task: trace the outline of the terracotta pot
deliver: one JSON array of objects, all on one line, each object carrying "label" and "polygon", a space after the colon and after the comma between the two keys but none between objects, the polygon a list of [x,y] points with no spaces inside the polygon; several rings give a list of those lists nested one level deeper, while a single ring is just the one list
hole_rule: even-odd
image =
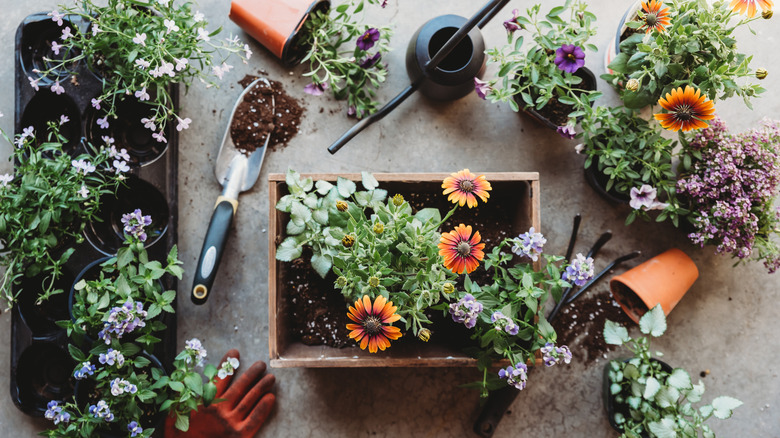
[{"label": "terracotta pot", "polygon": [[286,67],[297,65],[305,55],[307,48],[302,46],[300,42],[300,33],[306,20],[310,14],[316,11],[326,12],[330,6],[330,2],[326,0],[232,0],[229,18],[281,60]]},{"label": "terracotta pot", "polygon": [[630,318],[638,323],[643,314],[660,303],[665,314],[668,315],[692,285],[698,277],[699,273],[695,264],[685,253],[678,249],[673,248],[653,258],[624,273],[613,278],[610,282],[610,288],[613,296]]}]

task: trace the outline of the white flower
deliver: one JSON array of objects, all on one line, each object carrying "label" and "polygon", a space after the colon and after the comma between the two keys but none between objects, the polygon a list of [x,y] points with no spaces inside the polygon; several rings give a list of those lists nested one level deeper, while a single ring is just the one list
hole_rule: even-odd
[{"label": "white flower", "polygon": [[147,37],[145,33],[142,34],[136,33],[136,36],[132,39],[133,43],[143,45],[141,46],[146,46],[145,41]]},{"label": "white flower", "polygon": [[63,46],[59,44],[55,41],[54,40],[51,44],[51,48],[53,52],[55,55],[59,55],[59,51]]},{"label": "white flower", "polygon": [[84,175],[95,171],[96,167],[89,162],[82,159],[78,160],[72,160],[72,166],[76,168],[78,173],[83,171]]},{"label": "white flower", "polygon": [[62,125],[70,121],[69,117],[68,116],[63,114],[60,117],[59,125]]},{"label": "white flower", "polygon": [[114,160],[113,163],[114,168],[116,169],[116,173],[124,173],[129,171],[130,169],[126,162],[118,160]]},{"label": "white flower", "polygon": [[160,133],[154,133],[153,132],[152,137],[159,142],[163,143],[167,143],[167,139],[164,136],[162,131],[158,132]]},{"label": "white flower", "polygon": [[167,7],[170,0],[158,0],[158,3],[163,6],[166,7]]},{"label": "white flower", "polygon": [[99,117],[96,121],[98,125],[99,125],[101,129],[107,129],[109,128],[109,124],[107,120],[107,115],[106,117],[100,118]]},{"label": "white flower", "polygon": [[197,39],[205,41],[210,41],[209,33],[203,28],[198,28],[198,34]]},{"label": "white flower", "polygon": [[35,89],[35,91],[39,91],[39,87],[38,83],[40,80],[40,78],[36,79],[31,78],[33,77],[28,76],[28,79],[31,87]]},{"label": "white flower", "polygon": [[58,26],[62,26],[63,22],[64,14],[59,13],[59,12],[55,10],[51,12],[47,14],[47,15],[52,17],[52,21],[57,22]]},{"label": "white flower", "polygon": [[[245,44],[244,47],[245,55],[247,59],[250,59],[253,53],[250,48],[248,44]],[[245,63],[247,62],[245,61],[244,61]]]},{"label": "white flower", "polygon": [[144,127],[153,131],[156,130],[156,127],[153,120],[148,118],[142,118],[140,122],[144,124]]},{"label": "white flower", "polygon": [[93,24],[92,27],[91,31],[93,36],[95,36],[99,33],[103,31],[100,29],[99,28],[97,24]]},{"label": "white flower", "polygon": [[223,79],[224,73],[224,71],[218,66],[213,66],[212,69],[213,74],[219,78],[219,79]]},{"label": "white flower", "polygon": [[164,24],[167,29],[166,35],[167,34],[178,31],[181,29],[175,24],[176,23],[172,20],[164,19]]},{"label": "white flower", "polygon": [[149,100],[150,99],[150,95],[146,92],[146,87],[141,88],[143,89],[137,91],[134,93],[135,97],[139,99],[141,101]]},{"label": "white flower", "polygon": [[79,191],[77,191],[77,194],[81,195],[85,199],[89,197],[89,191],[87,187],[83,185]]},{"label": "white flower", "polygon": [[58,80],[51,86],[51,91],[57,93],[55,94],[59,95],[65,92],[64,87],[61,86]]},{"label": "white flower", "polygon": [[61,39],[64,41],[73,36],[71,32],[71,31],[70,27],[65,27],[63,31],[62,32]]},{"label": "white flower", "polygon": [[178,59],[174,58],[176,65],[175,67],[176,71],[181,71],[186,68],[187,64],[188,64],[188,59],[186,58],[182,58]]},{"label": "white flower", "polygon": [[585,145],[581,143],[578,144],[574,146],[576,154],[581,154],[584,150],[585,149]]},{"label": "white flower", "polygon": [[6,173],[7,174],[0,175],[0,187],[4,187],[8,185],[13,179],[13,175]]},{"label": "white flower", "polygon": [[234,357],[230,357],[227,361],[231,366],[234,370],[239,368],[240,364],[239,359]]},{"label": "white flower", "polygon": [[164,74],[168,74],[171,78],[175,76],[174,63],[164,62],[162,66],[160,68],[160,73]]},{"label": "white flower", "polygon": [[135,62],[136,65],[142,70],[149,67],[150,66],[150,62],[146,61],[143,59],[136,59]]},{"label": "white flower", "polygon": [[[107,136],[102,136],[101,138],[103,142],[107,145],[112,145],[115,143],[115,139],[113,137]],[[114,157],[116,155],[116,151],[114,147],[112,146],[111,146],[111,150],[109,151],[109,155],[110,157]]]},{"label": "white flower", "polygon": [[177,116],[177,119],[179,123],[176,127],[177,131],[181,131],[185,129],[188,129],[190,124],[192,120],[189,118],[182,119]]},{"label": "white flower", "polygon": [[230,38],[226,38],[226,41],[231,44],[234,45],[239,45],[239,41],[238,36],[234,36]]},{"label": "white flower", "polygon": [[160,67],[155,67],[154,69],[150,70],[150,74],[154,77],[157,78],[163,75],[164,73],[165,72],[160,72]]},{"label": "white flower", "polygon": [[204,20],[204,14],[199,11],[195,11],[197,12],[193,15],[193,19],[196,23]]},{"label": "white flower", "polygon": [[101,109],[100,103],[101,105],[102,100],[93,98],[91,100],[91,106],[98,110]]},{"label": "white flower", "polygon": [[27,128],[23,128],[23,131],[21,135],[22,138],[30,137],[34,137],[34,127],[32,126],[28,126]]},{"label": "white flower", "polygon": [[[122,150],[117,150],[115,146],[111,145],[109,151],[109,157],[112,158],[119,158],[125,161],[129,161],[130,157],[125,148],[120,149]],[[112,141],[113,143],[113,139],[111,139]]]},{"label": "white flower", "polygon": [[646,209],[652,207],[656,202],[657,190],[649,185],[645,184],[638,188],[635,187],[630,190],[630,195],[631,199],[629,204],[631,208],[639,210],[644,208]]}]

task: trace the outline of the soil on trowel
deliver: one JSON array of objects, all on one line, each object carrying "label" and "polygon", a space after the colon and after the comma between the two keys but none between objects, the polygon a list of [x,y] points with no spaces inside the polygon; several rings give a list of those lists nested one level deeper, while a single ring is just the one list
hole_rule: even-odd
[{"label": "soil on trowel", "polygon": [[552,324],[556,331],[559,345],[568,345],[572,353],[575,361],[587,366],[600,360],[606,360],[606,353],[618,347],[606,344],[603,337],[603,329],[606,320],[610,320],[628,328],[635,324],[624,312],[612,296],[610,292],[606,290],[601,292],[588,292],[572,303],[562,308],[556,319]]},{"label": "soil on trowel", "polygon": [[[264,144],[270,132],[271,138],[269,144],[269,149],[274,150],[278,147],[284,147],[298,132],[303,113],[303,109],[297,100],[287,95],[279,82],[270,79],[270,88],[263,83],[258,83],[245,96],[237,108],[231,124],[231,137],[236,148],[243,153],[249,154]],[[247,75],[238,83],[246,89],[258,76]]]}]

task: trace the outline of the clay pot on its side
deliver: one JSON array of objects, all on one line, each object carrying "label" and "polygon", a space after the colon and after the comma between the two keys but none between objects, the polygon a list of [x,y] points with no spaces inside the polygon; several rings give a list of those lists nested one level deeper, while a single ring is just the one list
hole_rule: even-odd
[{"label": "clay pot on its side", "polygon": [[685,253],[678,249],[673,248],[647,261],[628,271],[613,278],[610,282],[610,288],[613,296],[630,318],[638,323],[643,314],[660,303],[665,314],[668,315],[692,285],[698,277],[699,273],[695,264]]},{"label": "clay pot on its side", "polygon": [[326,0],[232,0],[229,18],[281,60],[284,66],[289,67],[297,65],[304,57],[308,48],[301,45],[301,31],[305,22],[311,14],[317,11],[325,12],[330,8],[330,2]]}]

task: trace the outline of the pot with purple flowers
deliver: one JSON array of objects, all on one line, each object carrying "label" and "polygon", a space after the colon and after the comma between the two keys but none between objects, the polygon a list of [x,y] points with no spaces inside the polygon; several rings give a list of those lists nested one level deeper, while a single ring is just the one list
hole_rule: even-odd
[{"label": "pot with purple flowers", "polygon": [[542,4],[533,5],[523,13],[516,8],[504,23],[507,34],[507,45],[487,50],[488,64],[497,64],[498,72],[497,78],[485,81],[474,78],[477,95],[492,102],[507,102],[514,111],[522,110],[543,125],[555,130],[566,138],[573,138],[575,125],[587,107],[600,95],[596,90],[595,76],[585,66],[587,50],[596,52],[597,48],[587,40],[596,33],[594,24],[596,17],[587,10],[587,5],[582,0],[574,0],[553,8],[545,14],[541,11]]}]

